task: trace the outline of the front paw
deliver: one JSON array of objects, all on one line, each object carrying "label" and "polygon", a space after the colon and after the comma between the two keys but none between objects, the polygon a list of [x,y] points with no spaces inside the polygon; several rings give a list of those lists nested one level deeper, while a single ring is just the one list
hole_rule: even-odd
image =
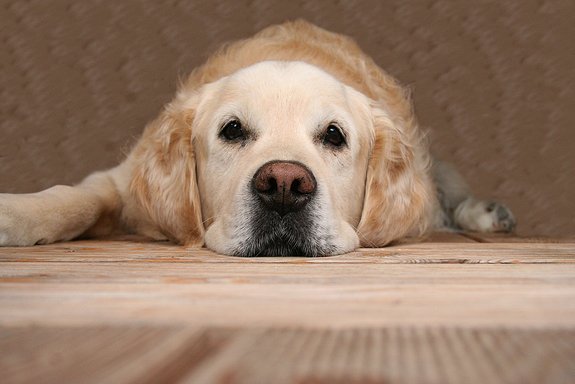
[{"label": "front paw", "polygon": [[26,225],[19,220],[15,218],[13,214],[7,212],[7,210],[0,207],[0,246],[23,246],[34,245],[33,240],[29,238],[29,233],[25,230]]},{"label": "front paw", "polygon": [[0,195],[0,246],[30,246],[46,242],[33,220],[20,212],[22,203],[20,200],[12,199],[10,195]]},{"label": "front paw", "polygon": [[0,247],[5,246],[9,246],[10,244],[10,239],[7,233],[3,233],[5,232],[1,229],[0,230]]}]

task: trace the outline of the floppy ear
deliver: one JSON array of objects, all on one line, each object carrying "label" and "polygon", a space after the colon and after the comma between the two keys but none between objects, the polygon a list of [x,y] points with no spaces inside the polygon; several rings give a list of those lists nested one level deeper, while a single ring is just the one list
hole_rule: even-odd
[{"label": "floppy ear", "polygon": [[428,172],[429,164],[428,150],[411,114],[407,114],[408,118],[392,117],[377,103],[371,100],[371,111],[373,126],[373,138],[371,154],[368,165],[363,208],[358,230],[361,245],[365,247],[376,247],[385,245],[392,241],[408,236],[420,236],[426,231],[430,223],[435,196],[434,189]]},{"label": "floppy ear", "polygon": [[175,99],[156,120],[149,124],[133,153],[135,167],[129,191],[141,208],[166,237],[178,243],[193,246],[202,246],[204,230],[202,222],[200,198],[196,178],[196,167],[192,142],[192,124],[195,112],[193,105],[184,107],[184,103]]}]

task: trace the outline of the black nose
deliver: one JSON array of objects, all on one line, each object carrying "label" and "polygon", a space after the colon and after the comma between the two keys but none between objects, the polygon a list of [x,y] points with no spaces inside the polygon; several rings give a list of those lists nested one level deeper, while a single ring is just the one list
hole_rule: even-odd
[{"label": "black nose", "polygon": [[310,201],[316,190],[316,181],[310,170],[301,164],[296,162],[280,161],[273,161],[265,164],[256,172],[253,178],[252,185],[255,192],[267,208],[276,212],[281,216],[300,210]]}]

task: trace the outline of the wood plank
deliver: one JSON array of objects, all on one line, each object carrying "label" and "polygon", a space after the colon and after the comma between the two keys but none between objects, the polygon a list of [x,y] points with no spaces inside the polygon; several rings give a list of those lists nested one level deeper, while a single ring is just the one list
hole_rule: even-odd
[{"label": "wood plank", "polygon": [[127,327],[16,327],[0,328],[0,368],[3,383],[145,383],[172,382],[193,369],[193,363],[199,363],[220,345],[227,336],[226,332],[220,332],[216,335],[192,328],[154,327],[131,326]]},{"label": "wood plank", "polygon": [[361,249],[350,254],[320,258],[239,258],[134,238],[99,241],[89,240],[26,248],[0,248],[0,352],[0,370],[3,382],[57,382],[245,382],[372,383],[436,382],[447,383],[572,382],[575,347],[575,243],[479,241],[448,233],[421,243],[408,242],[381,249]]},{"label": "wood plank", "polygon": [[205,249],[191,249],[164,242],[110,241],[85,240],[41,246],[30,247],[0,248],[0,263],[5,262],[104,262],[189,263],[266,263],[285,264],[364,263],[368,264],[379,263],[391,264],[418,263],[575,263],[575,243],[523,243],[519,246],[515,243],[454,243],[450,242],[401,244],[380,249],[366,248],[343,255],[318,258],[288,257],[268,257],[248,258],[219,255]]},{"label": "wood plank", "polygon": [[22,263],[22,271],[10,265],[2,267],[4,278],[0,290],[0,324],[34,324],[40,319],[43,324],[128,324],[134,321],[144,324],[176,324],[234,326],[288,326],[293,325],[341,327],[358,325],[369,326],[407,324],[494,325],[575,325],[575,265],[490,265],[458,264],[380,265],[314,264],[148,264],[104,264],[100,263],[40,264]]},{"label": "wood plank", "polygon": [[574,364],[575,352],[575,330],[517,330],[495,329],[425,328],[398,327],[378,329],[351,329],[335,332],[331,330],[273,330],[244,332],[218,354],[207,360],[184,378],[183,383],[345,383],[538,383],[572,383],[575,376]]},{"label": "wood plank", "polygon": [[522,285],[527,284],[569,286],[575,284],[575,264],[531,264],[527,263],[507,264],[447,263],[396,264],[374,263],[367,266],[362,263],[296,263],[292,264],[248,263],[105,263],[101,262],[69,263],[31,263],[4,262],[0,271],[0,283],[6,288],[30,285],[45,287],[64,285],[87,285],[94,284],[189,285],[194,284],[199,286],[260,284],[264,286],[285,285],[337,285],[348,286],[377,284],[396,285],[429,285],[430,287],[453,284],[466,284],[470,286]]},{"label": "wood plank", "polygon": [[193,383],[413,383],[535,383],[571,383],[575,375],[575,329],[422,327],[347,328],[338,330],[290,328],[208,329],[161,327],[0,327],[0,369],[3,383],[55,383],[72,382],[95,383],[149,383],[170,382]]},{"label": "wood plank", "polygon": [[555,243],[553,244],[562,243],[575,243],[575,236],[558,237],[536,236],[523,236],[515,234],[503,233],[489,233],[468,232],[464,233],[460,233],[461,236],[477,242],[486,243]]},{"label": "wood plank", "polygon": [[165,243],[122,241],[84,241],[39,247],[0,249],[0,324],[34,324],[38,319],[47,324],[128,324],[135,318],[143,324],[192,324],[196,326],[218,325],[225,326],[258,324],[264,326],[316,325],[331,326],[418,324],[501,325],[528,324],[573,325],[575,321],[575,247],[571,244],[534,244],[442,243],[404,244],[382,249],[364,249],[345,255],[321,258],[242,258],[216,255],[206,250],[191,250]]}]

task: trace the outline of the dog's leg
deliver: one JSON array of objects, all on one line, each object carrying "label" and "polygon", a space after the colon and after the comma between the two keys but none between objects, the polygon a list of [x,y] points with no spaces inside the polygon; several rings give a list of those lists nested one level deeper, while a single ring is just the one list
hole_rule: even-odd
[{"label": "dog's leg", "polygon": [[37,193],[27,194],[0,194],[0,246],[29,246],[37,244],[44,244],[73,239],[83,234],[102,235],[111,232],[117,224],[121,209],[121,197],[113,175],[119,168],[108,171],[96,173],[90,176],[77,186],[56,186]]},{"label": "dog's leg", "polygon": [[441,222],[443,226],[447,228],[483,232],[510,232],[514,230],[516,223],[514,216],[508,208],[501,203],[485,200],[478,199],[473,196],[467,184],[455,168],[448,164],[440,161],[435,160],[432,168],[432,172],[438,193],[441,207]]}]

